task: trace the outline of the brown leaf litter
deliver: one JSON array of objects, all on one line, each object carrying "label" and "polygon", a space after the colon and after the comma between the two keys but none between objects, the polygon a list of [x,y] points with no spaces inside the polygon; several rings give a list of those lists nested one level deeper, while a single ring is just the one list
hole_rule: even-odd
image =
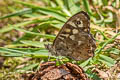
[{"label": "brown leaf litter", "polygon": [[76,65],[69,62],[65,63],[67,64],[61,64],[63,65],[56,66],[56,62],[46,62],[41,64],[40,63],[40,67],[39,71],[35,72],[37,73],[30,74],[30,76],[26,79],[24,80],[88,80],[88,78],[86,74],[84,72],[82,68]]},{"label": "brown leaf litter", "polygon": [[103,71],[98,69],[94,69],[97,71],[95,72],[98,72],[99,77],[104,80],[120,80],[120,62],[117,63],[112,67],[108,70],[107,71]]}]

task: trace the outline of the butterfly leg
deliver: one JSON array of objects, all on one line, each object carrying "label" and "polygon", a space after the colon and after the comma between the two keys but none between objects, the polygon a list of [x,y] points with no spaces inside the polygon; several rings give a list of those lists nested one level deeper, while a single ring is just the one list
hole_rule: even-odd
[{"label": "butterfly leg", "polygon": [[48,55],[48,60],[49,62],[51,57],[49,53]]}]

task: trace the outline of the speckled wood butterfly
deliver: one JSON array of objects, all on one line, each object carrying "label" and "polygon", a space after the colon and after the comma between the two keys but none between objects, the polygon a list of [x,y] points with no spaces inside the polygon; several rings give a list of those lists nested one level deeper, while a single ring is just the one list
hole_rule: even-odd
[{"label": "speckled wood butterfly", "polygon": [[95,41],[90,32],[90,18],[86,12],[82,11],[74,15],[65,23],[60,31],[57,36],[53,43],[54,44],[49,44],[44,46],[50,51],[52,55],[59,56],[66,56],[75,60],[86,60],[94,55],[94,50],[95,52],[96,46]]}]

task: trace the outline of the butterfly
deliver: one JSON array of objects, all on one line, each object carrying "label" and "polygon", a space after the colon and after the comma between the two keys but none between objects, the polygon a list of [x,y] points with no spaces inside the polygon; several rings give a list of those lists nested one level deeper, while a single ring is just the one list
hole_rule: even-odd
[{"label": "butterfly", "polygon": [[87,60],[89,58],[94,56],[94,52],[96,48],[95,40],[90,32],[90,18],[88,14],[86,12],[82,11],[74,15],[65,23],[60,31],[54,41],[53,44],[48,44],[44,46],[49,50],[49,51],[52,55],[59,56],[65,56],[72,59],[77,60],[75,61],[82,60]]}]

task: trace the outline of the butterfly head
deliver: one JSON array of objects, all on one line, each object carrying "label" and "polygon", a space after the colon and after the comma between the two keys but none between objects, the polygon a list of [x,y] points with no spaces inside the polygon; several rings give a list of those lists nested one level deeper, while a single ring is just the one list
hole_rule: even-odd
[{"label": "butterfly head", "polygon": [[53,55],[56,53],[52,45],[53,44],[46,44],[44,45],[47,50],[49,50],[49,52]]}]

